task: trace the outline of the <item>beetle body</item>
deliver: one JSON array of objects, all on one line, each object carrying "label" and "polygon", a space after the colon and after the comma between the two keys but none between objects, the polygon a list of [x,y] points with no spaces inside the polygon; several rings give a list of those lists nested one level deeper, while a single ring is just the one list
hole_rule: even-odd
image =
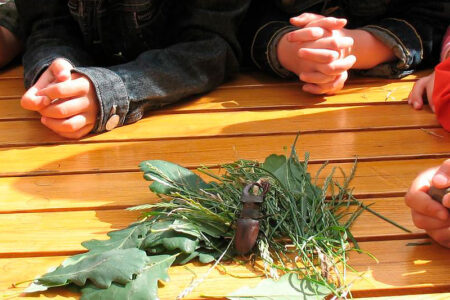
[{"label": "beetle body", "polygon": [[[260,204],[264,201],[264,197],[269,188],[268,182],[264,182],[260,183],[251,183],[245,186],[240,200],[244,204],[236,224],[235,241],[235,249],[239,254],[243,255],[249,252],[254,246],[257,240],[260,226],[258,218],[261,218],[260,211]],[[255,186],[262,188],[262,192],[258,195],[253,195],[250,193],[250,189]]]}]

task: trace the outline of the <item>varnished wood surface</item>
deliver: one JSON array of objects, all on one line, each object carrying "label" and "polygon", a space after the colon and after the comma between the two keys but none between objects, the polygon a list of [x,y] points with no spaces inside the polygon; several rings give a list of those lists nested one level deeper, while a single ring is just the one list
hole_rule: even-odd
[{"label": "varnished wood surface", "polygon": [[[441,128],[427,106],[421,111],[413,111],[405,101],[415,80],[427,72],[406,77],[399,81],[371,78],[353,78],[343,91],[333,96],[311,96],[302,92],[297,82],[271,78],[259,73],[246,73],[211,92],[149,114],[139,122],[103,134],[90,136],[78,141],[65,140],[40,125],[38,113],[26,111],[19,106],[23,90],[21,66],[0,73],[0,210],[0,294],[22,298],[78,299],[78,295],[68,291],[58,290],[26,297],[20,296],[21,286],[12,289],[12,284],[43,274],[50,267],[58,264],[67,256],[85,251],[79,243],[89,239],[104,239],[108,231],[125,227],[139,216],[138,212],[124,211],[126,207],[158,201],[157,197],[148,191],[148,186],[137,166],[140,161],[148,159],[163,159],[175,162],[192,169],[203,165],[210,166],[213,172],[218,172],[218,165],[242,158],[261,160],[271,153],[285,153],[298,132],[302,133],[296,150],[302,156],[304,151],[310,152],[310,171],[313,176],[324,161],[331,161],[319,178],[326,176],[332,167],[341,167],[347,174],[351,170],[354,160],[359,159],[353,184],[355,196],[382,214],[411,230],[408,234],[365,211],[355,224],[353,232],[362,249],[374,255],[378,262],[363,254],[351,253],[349,262],[359,273],[348,273],[354,297],[401,300],[406,299],[447,299],[450,294],[448,271],[450,267],[450,252],[429,240],[424,232],[413,225],[403,197],[411,182],[419,172],[439,164],[450,156],[450,135]],[[227,274],[221,269],[216,270],[186,299],[199,299],[202,295],[220,297],[245,285],[255,286],[261,279],[259,269],[231,264],[226,266]],[[196,264],[170,269],[171,282],[160,289],[160,299],[173,299],[191,282],[194,273],[201,277],[211,265]],[[337,181],[343,177],[337,173]]]}]

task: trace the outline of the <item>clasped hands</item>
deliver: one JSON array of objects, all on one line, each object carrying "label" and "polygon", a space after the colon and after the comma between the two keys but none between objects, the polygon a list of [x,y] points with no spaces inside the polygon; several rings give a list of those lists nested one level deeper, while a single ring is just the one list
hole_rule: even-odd
[{"label": "clasped hands", "polygon": [[59,135],[67,138],[78,139],[88,134],[94,128],[99,107],[95,89],[92,83],[86,76],[76,73],[71,73],[73,67],[66,59],[58,58],[45,70],[35,84],[25,92],[21,100],[21,104],[23,108],[41,113],[41,123]]},{"label": "clasped hands", "polygon": [[345,30],[343,29],[347,22],[346,20],[309,13],[305,13],[297,17],[290,18],[291,24],[300,28],[300,29],[287,33],[280,40],[277,50],[277,56],[282,66],[298,75],[300,80],[306,83],[301,87],[304,91],[315,94],[332,94],[343,88],[344,84],[348,77],[347,71],[356,63],[356,57],[350,53],[354,42],[352,38],[345,36]]}]

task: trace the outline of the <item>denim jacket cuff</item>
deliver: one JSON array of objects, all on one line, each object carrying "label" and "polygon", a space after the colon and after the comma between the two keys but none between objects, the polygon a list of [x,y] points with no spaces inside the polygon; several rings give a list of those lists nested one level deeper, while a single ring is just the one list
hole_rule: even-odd
[{"label": "denim jacket cuff", "polygon": [[0,26],[4,27],[14,34],[17,38],[22,39],[22,35],[20,29],[19,22],[19,18],[16,7],[14,1],[9,1],[4,4],[0,6]]},{"label": "denim jacket cuff", "polygon": [[256,66],[262,70],[272,72],[283,78],[291,77],[294,74],[282,67],[277,57],[277,46],[283,35],[298,28],[287,24],[286,22],[274,21],[266,24],[259,28],[254,37],[251,47],[251,57]]},{"label": "denim jacket cuff", "polygon": [[416,30],[411,24],[404,20],[392,18],[388,18],[381,20],[378,24],[368,25],[361,28],[361,29],[369,32],[391,49],[398,60],[394,62],[381,64],[370,70],[364,71],[365,75],[385,76],[383,77],[399,78],[407,75],[413,72],[414,68],[423,60],[423,45],[422,40]]},{"label": "denim jacket cuff", "polygon": [[86,75],[91,81],[95,88],[100,110],[96,123],[92,132],[98,133],[111,130],[124,124],[125,118],[129,110],[129,102],[126,88],[121,78],[114,72],[105,68],[95,67],[77,68],[71,71]]}]

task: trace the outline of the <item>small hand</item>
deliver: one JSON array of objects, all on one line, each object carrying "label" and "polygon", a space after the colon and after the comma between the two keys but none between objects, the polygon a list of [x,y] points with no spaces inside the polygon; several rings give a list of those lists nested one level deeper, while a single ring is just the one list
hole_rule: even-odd
[{"label": "small hand", "polygon": [[70,79],[71,75],[71,71],[73,67],[66,59],[58,58],[52,62],[52,63],[42,74],[34,85],[28,89],[22,97],[21,102],[22,107],[29,110],[38,111],[42,109],[46,106],[50,104],[51,100],[44,95],[38,95],[38,92],[52,84],[65,81]]},{"label": "small hand", "polygon": [[414,109],[418,110],[422,109],[424,101],[424,96],[425,94],[429,104],[432,111],[434,112],[434,105],[432,97],[434,85],[434,80],[435,72],[429,75],[418,80],[414,85],[408,97],[408,104],[412,105]]},{"label": "small hand", "polygon": [[411,209],[412,218],[414,223],[417,227],[425,230],[432,238],[445,247],[450,247],[450,218],[448,209],[445,207],[450,207],[450,193],[443,197],[443,205],[434,200],[426,193],[431,185],[441,188],[450,186],[450,160],[446,160],[440,167],[430,169],[420,174],[413,182],[405,197],[405,202]]},{"label": "small hand", "polygon": [[307,83],[303,86],[303,90],[315,94],[331,94],[343,88],[344,84],[348,77],[347,71],[352,67],[357,59],[352,55],[348,55],[353,44],[353,39],[342,35],[338,30],[342,29],[348,22],[344,19],[340,19],[307,13],[291,19],[291,23],[296,26],[304,26],[304,28],[289,33],[287,41],[301,43],[297,55],[299,59],[298,63],[300,67],[296,72],[301,80]]},{"label": "small hand", "polygon": [[78,139],[88,134],[94,127],[99,109],[98,102],[94,86],[86,76],[74,73],[70,80],[51,85],[41,90],[37,95],[47,97],[50,99],[59,99],[53,103],[39,110],[42,116],[40,122],[61,136],[74,139]]}]

